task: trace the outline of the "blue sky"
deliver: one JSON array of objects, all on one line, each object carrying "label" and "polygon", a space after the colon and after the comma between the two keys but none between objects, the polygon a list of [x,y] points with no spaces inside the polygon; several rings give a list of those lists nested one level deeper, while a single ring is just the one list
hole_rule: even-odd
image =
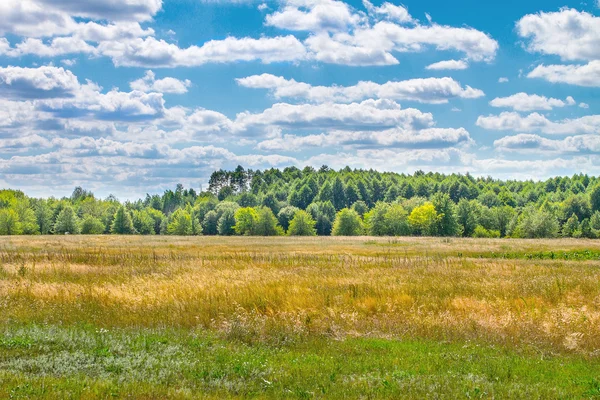
[{"label": "blue sky", "polygon": [[125,200],[170,188],[179,183],[199,189],[215,168],[233,168],[239,164],[254,169],[295,165],[366,168],[411,173],[418,169],[518,179],[539,179],[582,172],[597,175],[600,171],[600,4],[592,1],[408,1],[404,2],[313,0],[254,1],[250,0],[4,0],[0,6],[0,187],[19,188],[34,196],[66,195],[78,184],[102,196],[112,193]]}]

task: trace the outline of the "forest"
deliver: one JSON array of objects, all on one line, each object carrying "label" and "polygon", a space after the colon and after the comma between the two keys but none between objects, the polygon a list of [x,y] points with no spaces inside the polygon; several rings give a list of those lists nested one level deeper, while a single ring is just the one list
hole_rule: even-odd
[{"label": "forest", "polygon": [[238,166],[234,171],[218,170],[211,175],[207,191],[197,191],[179,184],[175,189],[134,201],[121,202],[113,195],[101,200],[89,191],[77,186],[69,198],[33,198],[18,190],[0,189],[0,235],[97,234],[181,235],[314,236],[440,236],[498,238],[552,238],[557,237],[600,238],[600,181],[596,177],[580,174],[569,177],[556,177],[541,181],[496,180],[490,177],[474,177],[468,174],[447,174],[417,171],[412,175],[345,168],[337,171],[324,166],[319,169],[289,167],[284,169],[252,170]]}]

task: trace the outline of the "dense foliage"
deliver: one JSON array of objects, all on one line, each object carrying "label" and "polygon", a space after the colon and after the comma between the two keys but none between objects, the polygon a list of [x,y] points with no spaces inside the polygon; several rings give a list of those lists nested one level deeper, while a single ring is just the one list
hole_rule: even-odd
[{"label": "dense foliage", "polygon": [[456,174],[424,173],[419,171],[412,175],[345,169],[335,171],[324,166],[318,170],[308,167],[301,170],[294,167],[261,171],[246,170],[239,165],[234,171],[218,170],[211,175],[208,191],[198,193],[181,185],[160,195],[149,195],[137,201],[121,203],[112,196],[102,200],[82,188],[77,187],[69,198],[36,199],[14,190],[0,190],[0,235],[37,234],[101,234],[244,235],[270,236],[277,235],[358,235],[387,236],[420,235],[429,236],[500,237],[538,238],[543,237],[600,237],[600,180],[583,174],[567,177],[557,177],[542,181],[506,181]]}]

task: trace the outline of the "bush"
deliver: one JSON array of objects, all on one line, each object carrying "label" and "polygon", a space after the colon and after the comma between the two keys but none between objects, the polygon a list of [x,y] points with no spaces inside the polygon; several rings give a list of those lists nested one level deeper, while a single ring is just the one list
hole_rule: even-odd
[{"label": "bush", "polygon": [[498,230],[489,230],[480,225],[478,225],[474,230],[473,237],[478,238],[500,238],[500,231]]}]

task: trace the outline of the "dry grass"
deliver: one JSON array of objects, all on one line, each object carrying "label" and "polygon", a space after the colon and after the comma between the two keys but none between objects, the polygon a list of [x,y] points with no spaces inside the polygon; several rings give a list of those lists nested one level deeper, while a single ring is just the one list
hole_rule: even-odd
[{"label": "dry grass", "polygon": [[600,262],[483,258],[488,252],[511,252],[600,250],[600,244],[586,240],[494,240],[423,238],[377,239],[369,238],[234,238],[211,237],[189,238],[157,237],[72,236],[68,237],[0,237],[0,326],[29,323],[84,324],[108,328],[196,328],[249,342],[287,342],[315,336],[334,338],[360,337],[403,338],[426,338],[440,340],[472,340],[518,348],[533,347],[556,353],[575,353],[589,357],[600,356]]}]

